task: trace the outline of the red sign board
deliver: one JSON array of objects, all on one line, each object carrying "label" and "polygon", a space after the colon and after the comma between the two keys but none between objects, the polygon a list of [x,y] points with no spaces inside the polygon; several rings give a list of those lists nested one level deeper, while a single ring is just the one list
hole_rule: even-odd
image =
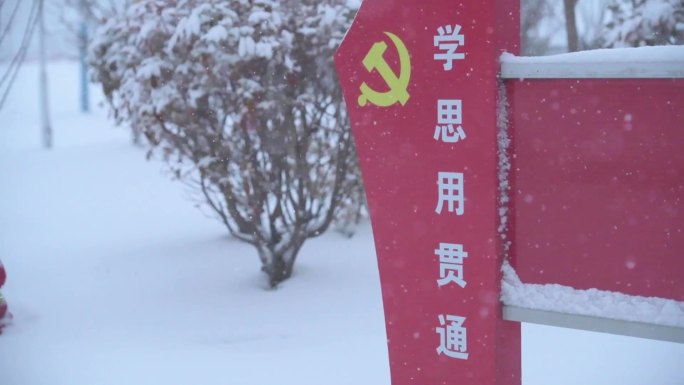
[{"label": "red sign board", "polygon": [[509,81],[513,140],[513,250],[517,272],[523,282],[560,284],[580,289],[593,288],[649,297],[658,297],[684,301],[684,152],[684,79],[535,79]]},{"label": "red sign board", "polygon": [[[501,385],[520,384],[520,333],[518,324],[502,320],[500,301],[500,239],[498,235],[496,114],[498,54],[505,36],[517,36],[518,8],[506,13],[494,9],[495,1],[474,2],[365,0],[335,59],[350,116],[360,158],[377,251],[385,313],[392,381],[394,385],[418,384]],[[501,33],[502,26],[508,26],[511,30]]]}]

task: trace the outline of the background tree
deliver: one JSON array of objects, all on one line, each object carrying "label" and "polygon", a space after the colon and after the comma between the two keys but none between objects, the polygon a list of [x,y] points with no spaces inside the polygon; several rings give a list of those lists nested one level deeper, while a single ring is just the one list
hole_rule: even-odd
[{"label": "background tree", "polygon": [[579,45],[581,50],[601,48],[600,42],[604,29],[608,14],[608,4],[613,0],[596,0],[588,1],[578,1],[576,8],[576,16],[578,29]]},{"label": "background tree", "polygon": [[4,21],[4,23],[0,23],[0,47],[6,45],[10,38],[10,34],[14,28],[21,30],[21,39],[18,47],[10,53],[10,58],[9,63],[5,66],[0,67],[0,110],[6,101],[20,68],[26,57],[30,45],[31,39],[39,23],[40,10],[42,6],[41,0],[32,0],[30,6],[29,12],[27,16],[22,15],[20,10],[23,3],[18,0],[12,2],[5,0],[0,0],[0,14],[5,15],[0,21]]},{"label": "background tree", "polygon": [[311,0],[152,0],[133,4],[123,15],[108,20],[96,36],[91,57],[95,80],[101,83],[119,122],[125,122],[144,133],[153,153],[161,154],[176,177],[194,187],[204,202],[220,219],[232,235],[256,247],[270,286],[274,287],[291,276],[297,255],[305,241],[326,231],[345,203],[358,193],[359,182],[349,174],[357,159],[332,61],[333,53],[351,22],[354,10],[342,0],[329,1],[324,4]]},{"label": "background tree", "polygon": [[562,27],[555,10],[548,0],[521,0],[521,32],[522,54],[528,56],[534,56],[546,54],[549,50],[550,45],[554,34],[558,32]]},{"label": "background tree", "polygon": [[67,30],[71,38],[78,48],[79,52],[87,50],[91,40],[90,34],[109,19],[113,18],[122,13],[131,5],[134,0],[53,0],[53,6],[58,7],[58,11],[63,25]]},{"label": "background tree", "polygon": [[[130,5],[132,0],[52,0],[57,7],[62,26],[66,33],[66,40],[77,49],[79,61],[81,65],[80,76],[80,92],[81,112],[90,112],[90,104],[87,57],[90,37],[96,28],[107,20],[122,12]],[[134,144],[141,144],[141,133],[137,130],[132,130]]]},{"label": "background tree", "polygon": [[570,52],[592,47],[597,32],[603,29],[602,11],[607,0],[593,0],[589,1],[569,0],[558,1],[554,0],[521,0],[521,35],[523,55],[535,56],[568,51]]},{"label": "background tree", "polygon": [[564,0],[564,10],[566,25],[566,31],[568,51],[571,52],[577,52],[580,48],[580,41],[578,32],[577,27],[576,12],[576,8],[578,0]]},{"label": "background tree", "polygon": [[684,44],[684,0],[613,0],[609,7],[610,19],[606,26],[602,42],[603,47],[632,47],[652,45],[663,45]]}]

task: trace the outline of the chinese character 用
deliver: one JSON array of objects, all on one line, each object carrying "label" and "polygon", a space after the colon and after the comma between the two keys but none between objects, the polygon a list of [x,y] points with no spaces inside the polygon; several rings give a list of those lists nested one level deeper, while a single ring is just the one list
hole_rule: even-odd
[{"label": "chinese character \u7528", "polygon": [[463,215],[464,211],[464,182],[463,173],[449,172],[438,172],[438,203],[435,212],[440,215],[446,202],[448,212],[454,212],[458,215]]}]

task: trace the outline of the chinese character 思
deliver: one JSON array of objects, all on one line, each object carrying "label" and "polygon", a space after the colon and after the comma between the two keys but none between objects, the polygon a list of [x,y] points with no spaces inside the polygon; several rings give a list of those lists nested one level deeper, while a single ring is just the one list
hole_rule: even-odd
[{"label": "chinese character \u601d", "polygon": [[436,327],[436,331],[440,337],[440,346],[436,349],[438,354],[443,354],[449,357],[464,360],[468,359],[467,344],[467,331],[463,324],[466,318],[452,315],[439,315],[440,327]]},{"label": "chinese character \u601d", "polygon": [[440,140],[446,143],[454,143],[466,138],[465,132],[462,128],[462,100],[454,99],[439,99],[437,107],[437,124],[434,135],[434,140]]},{"label": "chinese character \u601d", "polygon": [[454,212],[458,215],[463,215],[464,211],[464,182],[463,173],[447,172],[438,172],[438,203],[435,212],[440,215],[446,202],[448,212]]},{"label": "chinese character \u601d", "polygon": [[463,244],[439,243],[439,249],[435,249],[435,255],[439,256],[440,268],[440,279],[437,280],[438,286],[443,286],[453,282],[463,288],[465,287],[467,283],[464,279],[463,269],[464,260],[469,254],[463,250]]},{"label": "chinese character \u601d", "polygon": [[454,60],[462,60],[466,57],[464,53],[456,52],[460,46],[464,46],[464,35],[460,34],[461,26],[456,23],[454,26],[448,25],[438,28],[438,35],[434,36],[434,46],[439,48],[440,53],[434,54],[434,59],[445,61],[443,65],[444,70],[448,71],[452,69]]}]

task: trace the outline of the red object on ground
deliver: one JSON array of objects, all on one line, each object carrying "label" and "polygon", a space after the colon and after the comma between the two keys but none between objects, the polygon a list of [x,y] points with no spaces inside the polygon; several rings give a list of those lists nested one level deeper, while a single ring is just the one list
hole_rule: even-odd
[{"label": "red object on ground", "polygon": [[3,286],[6,280],[6,272],[4,266],[0,260],[0,288]]},{"label": "red object on ground", "polygon": [[497,82],[499,45],[512,43],[518,35],[518,9],[515,1],[504,2],[491,0],[482,2],[365,0],[335,59],[358,149],[370,212],[379,266],[387,332],[392,384],[520,385],[520,325],[503,320],[499,300],[501,259],[497,199]]},{"label": "red object on ground", "polygon": [[[8,310],[8,306],[3,297],[1,291],[0,292],[0,334],[9,321],[10,314]],[[0,260],[0,290],[6,281],[6,274],[4,266]]]},{"label": "red object on ground", "polygon": [[633,295],[652,296],[684,301],[684,150],[684,79],[534,79],[530,80],[509,80],[513,145],[512,174],[513,216],[513,251],[517,272],[524,283],[554,283],[581,289],[595,288]]}]

